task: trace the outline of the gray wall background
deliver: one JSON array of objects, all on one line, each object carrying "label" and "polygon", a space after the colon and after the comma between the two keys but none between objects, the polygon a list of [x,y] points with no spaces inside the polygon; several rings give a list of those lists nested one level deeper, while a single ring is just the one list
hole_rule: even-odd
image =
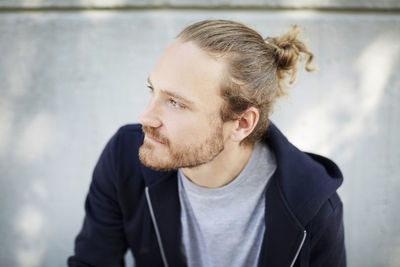
[{"label": "gray wall background", "polygon": [[302,73],[288,98],[279,102],[272,119],[298,148],[327,156],[336,161],[344,173],[345,181],[339,192],[345,205],[344,219],[349,266],[376,267],[400,267],[400,170],[399,130],[400,94],[400,0],[342,0],[250,0],[208,0],[204,1],[186,0],[110,0],[106,1],[82,0],[43,0],[21,1],[1,0],[0,8],[0,266],[65,266],[65,260],[72,252],[74,238],[82,225],[83,205],[94,165],[106,142],[119,126],[136,121],[147,100],[146,78],[161,53],[183,27],[196,21],[211,18],[233,19],[245,23],[262,33],[264,37],[282,34],[291,24],[297,24],[305,29],[309,47],[315,54],[320,70],[315,74]]}]

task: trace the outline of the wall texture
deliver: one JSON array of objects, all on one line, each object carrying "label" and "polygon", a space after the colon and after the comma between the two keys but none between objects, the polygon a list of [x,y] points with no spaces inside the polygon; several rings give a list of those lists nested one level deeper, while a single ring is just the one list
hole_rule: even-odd
[{"label": "wall texture", "polygon": [[161,53],[183,27],[195,21],[211,18],[233,19],[253,27],[265,36],[280,35],[290,24],[298,24],[306,30],[310,49],[315,53],[320,71],[314,74],[302,73],[288,98],[281,101],[272,119],[295,145],[302,149],[319,153],[334,159],[343,170],[345,181],[340,191],[345,207],[345,227],[349,266],[374,267],[400,267],[400,215],[397,206],[400,201],[400,142],[399,138],[400,112],[400,23],[400,2],[396,0],[375,1],[343,0],[310,1],[278,0],[226,1],[210,0],[199,2],[193,0],[147,1],[120,0],[100,1],[89,0],[61,1],[50,0],[22,1],[1,0],[0,5],[0,235],[0,266],[65,266],[65,260],[72,252],[73,240],[81,225],[83,216],[83,204],[94,165],[105,143],[120,125],[135,122],[147,100],[146,78]]}]

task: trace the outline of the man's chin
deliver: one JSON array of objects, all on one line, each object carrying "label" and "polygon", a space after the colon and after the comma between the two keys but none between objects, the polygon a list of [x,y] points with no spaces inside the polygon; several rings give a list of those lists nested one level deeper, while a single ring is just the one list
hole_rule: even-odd
[{"label": "man's chin", "polygon": [[158,163],[158,164],[152,161],[148,161],[147,159],[140,159],[143,165],[153,170],[158,171],[172,171],[177,170],[177,168],[169,167],[171,166],[163,165]]},{"label": "man's chin", "polygon": [[178,169],[171,166],[171,165],[161,161],[158,157],[154,155],[154,149],[146,145],[142,145],[139,149],[139,159],[143,165],[154,170],[159,171],[170,171]]}]

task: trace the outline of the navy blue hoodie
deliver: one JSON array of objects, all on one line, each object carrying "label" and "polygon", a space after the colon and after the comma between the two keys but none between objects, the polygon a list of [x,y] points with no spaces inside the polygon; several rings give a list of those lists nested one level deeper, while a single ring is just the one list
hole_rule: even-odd
[{"label": "navy blue hoodie", "polygon": [[[75,241],[75,254],[68,259],[69,267],[88,266],[124,266],[124,255],[129,248],[133,252],[137,267],[181,267],[185,266],[180,250],[181,234],[180,209],[176,171],[167,172],[155,171],[143,166],[138,158],[138,150],[142,143],[144,136],[140,125],[128,125],[120,128],[107,144],[95,168],[92,180],[85,204],[86,213],[83,226]],[[268,143],[275,154],[277,163],[277,169],[267,185],[265,211],[266,228],[260,253],[259,266],[278,267],[328,267],[346,266],[346,257],[344,243],[343,212],[342,203],[336,191],[343,181],[341,172],[333,162],[326,158],[314,154],[302,152],[292,145],[272,123],[262,141]]]}]

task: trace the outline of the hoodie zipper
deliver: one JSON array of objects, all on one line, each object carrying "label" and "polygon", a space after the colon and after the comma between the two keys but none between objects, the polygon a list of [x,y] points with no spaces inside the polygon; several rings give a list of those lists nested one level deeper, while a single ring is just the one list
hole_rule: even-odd
[{"label": "hoodie zipper", "polygon": [[165,254],[159,230],[155,217],[148,190],[148,187],[145,188],[146,199],[149,207],[151,218],[155,228],[157,239],[161,254],[162,259],[165,267],[169,267]]},{"label": "hoodie zipper", "polygon": [[306,230],[304,230],[303,237],[301,242],[294,257],[294,259],[293,259],[291,264],[290,267],[293,267],[296,260],[301,250],[306,238],[307,234]]}]

